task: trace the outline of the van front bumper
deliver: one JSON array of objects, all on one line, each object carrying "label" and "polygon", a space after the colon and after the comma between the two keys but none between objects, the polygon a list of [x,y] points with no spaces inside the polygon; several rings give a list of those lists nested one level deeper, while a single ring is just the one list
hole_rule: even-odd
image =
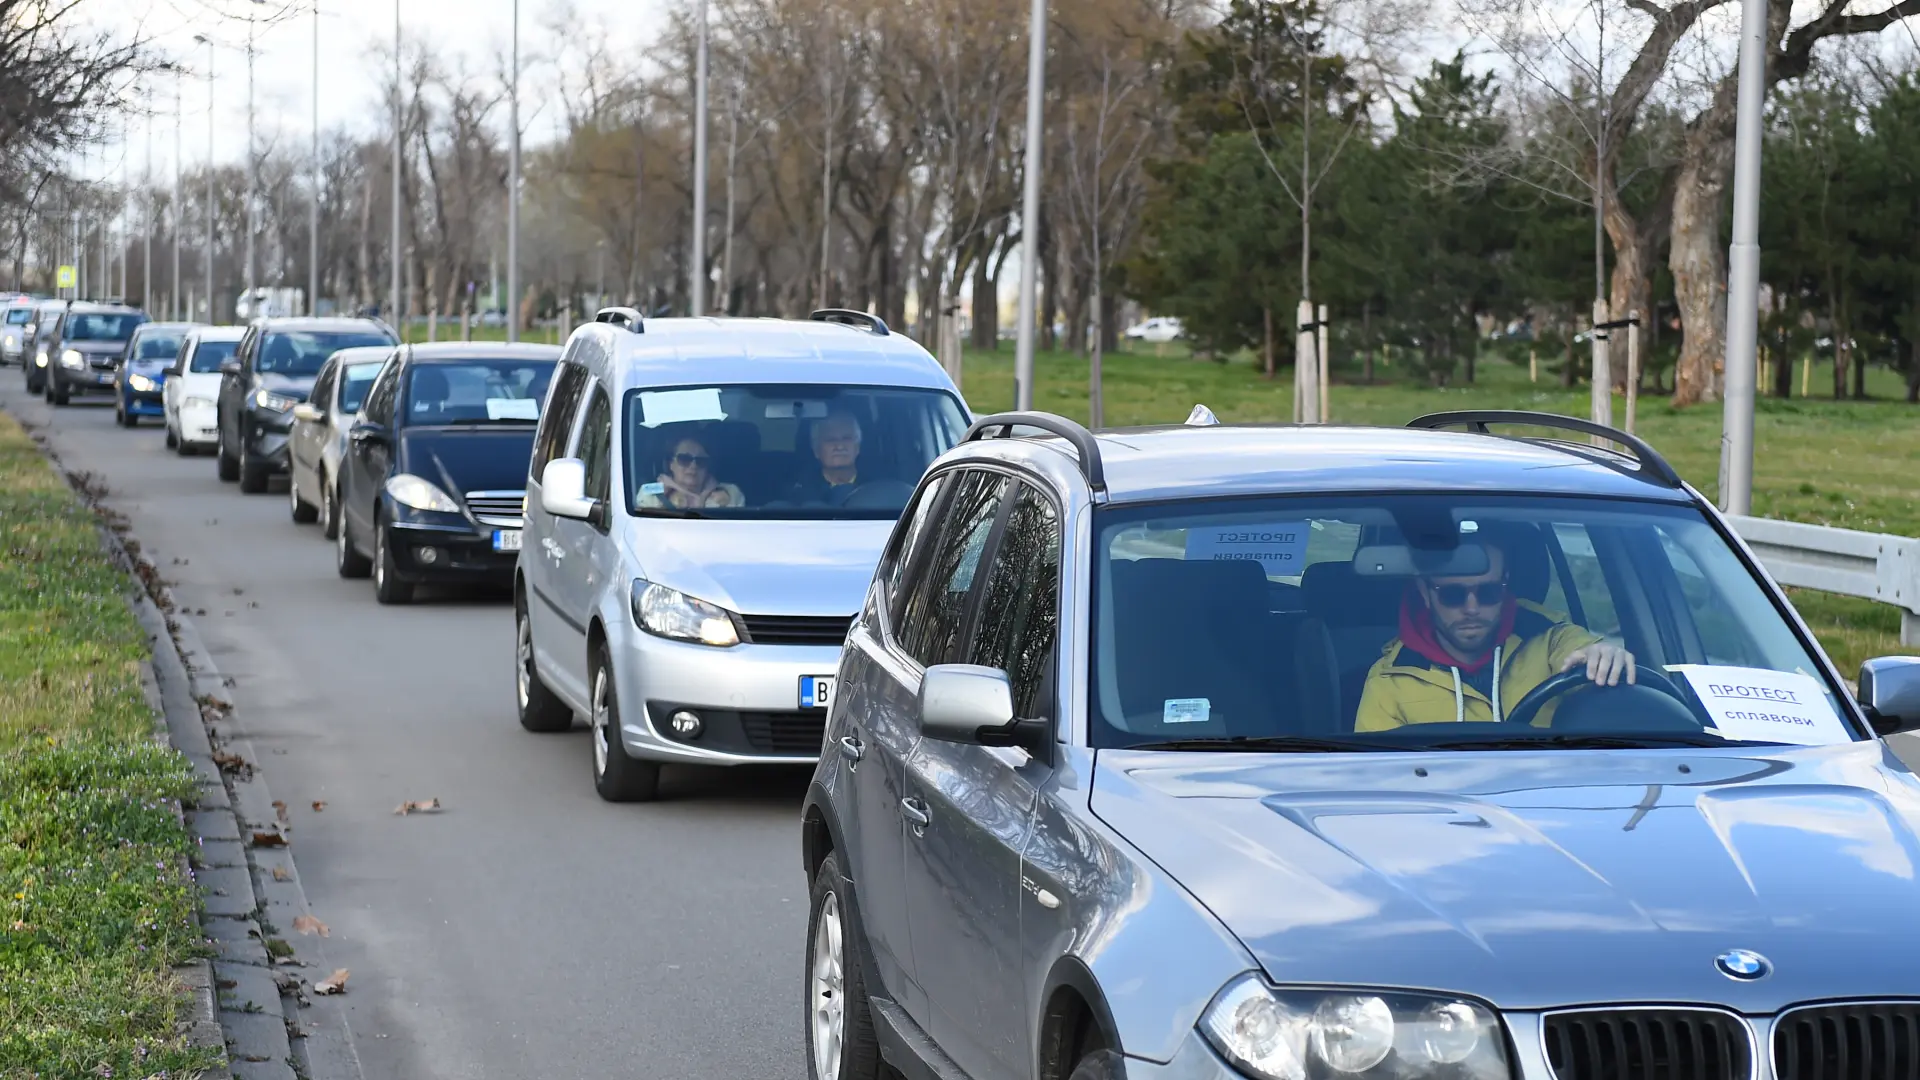
[{"label": "van front bumper", "polygon": [[[609,633],[621,714],[622,742],[630,756],[656,761],[716,765],[759,764],[809,764],[817,762],[827,709],[803,709],[799,703],[803,676],[835,676],[839,666],[840,646],[738,644],[726,649],[674,641],[640,631],[629,617]],[[673,714],[684,711],[700,717],[700,733],[693,737],[675,736],[670,725]]]}]

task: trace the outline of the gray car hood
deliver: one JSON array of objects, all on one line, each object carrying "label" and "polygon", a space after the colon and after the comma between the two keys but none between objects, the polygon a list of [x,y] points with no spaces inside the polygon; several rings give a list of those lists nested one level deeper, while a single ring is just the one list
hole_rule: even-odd
[{"label": "gray car hood", "polygon": [[647,579],[744,614],[851,616],[860,609],[894,522],[887,520],[819,521],[746,520],[742,521],[654,518],[637,518],[627,528],[632,554]]},{"label": "gray car hood", "polygon": [[[1716,1002],[1756,1013],[1815,998],[1920,994],[1920,947],[1908,928],[1920,906],[1920,784],[1881,742],[1827,747],[1708,750],[1226,755],[1099,751],[1092,810],[1215,912],[1277,982],[1446,989],[1520,1009],[1609,1001]],[[1718,973],[1713,960],[1734,947],[1758,951],[1775,965],[1771,976],[1742,984]]]}]

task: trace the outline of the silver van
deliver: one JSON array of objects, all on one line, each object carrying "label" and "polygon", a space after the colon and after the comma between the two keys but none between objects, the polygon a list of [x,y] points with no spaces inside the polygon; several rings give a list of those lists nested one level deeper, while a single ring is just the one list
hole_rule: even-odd
[{"label": "silver van", "polygon": [[842,644],[895,522],[928,464],[960,440],[970,417],[954,383],[926,351],[865,312],[820,311],[808,319],[643,319],[632,309],[607,309],[572,335],[551,385],[532,453],[515,584],[518,718],[532,732],[566,731],[580,714],[590,722],[596,789],[608,801],[646,801],[656,796],[661,765],[805,764],[817,760]]}]

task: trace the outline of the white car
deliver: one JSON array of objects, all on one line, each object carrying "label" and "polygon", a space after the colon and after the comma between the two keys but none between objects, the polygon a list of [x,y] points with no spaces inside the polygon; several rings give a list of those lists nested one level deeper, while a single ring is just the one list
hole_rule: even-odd
[{"label": "white car", "polygon": [[1123,336],[1128,339],[1154,343],[1162,343],[1174,340],[1183,335],[1183,329],[1179,318],[1158,316],[1149,318],[1143,322],[1127,329]]},{"label": "white car", "polygon": [[167,446],[183,456],[210,451],[217,447],[219,438],[217,403],[221,382],[221,364],[232,358],[246,331],[243,326],[198,327],[186,336],[178,357],[163,384],[163,404]]}]

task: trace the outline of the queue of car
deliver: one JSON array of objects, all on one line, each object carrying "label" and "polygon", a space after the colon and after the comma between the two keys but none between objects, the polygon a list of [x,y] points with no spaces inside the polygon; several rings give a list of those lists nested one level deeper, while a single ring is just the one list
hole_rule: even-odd
[{"label": "queue of car", "polygon": [[[806,1069],[813,1080],[945,1077],[1001,1080],[1884,1080],[1920,1076],[1920,989],[1902,930],[1920,895],[1920,783],[1884,739],[1920,727],[1920,658],[1876,658],[1849,685],[1725,519],[1642,440],[1583,421],[1532,413],[1438,413],[1399,429],[1226,427],[1200,407],[1185,425],[1095,433],[1046,412],[975,417],[934,358],[868,313],[823,310],[807,320],[653,319],[614,307],[555,347],[397,343],[386,326],[361,320],[259,320],[244,328],[158,326],[127,335],[116,408],[143,414],[155,378],[171,445],[217,447],[219,475],[255,492],[284,472],[292,521],[322,526],[343,577],[371,577],[380,603],[406,603],[425,584],[497,581],[511,589],[517,719],[535,734],[588,726],[595,790],[615,803],[655,799],[662,765],[813,766],[797,840],[810,891],[801,988]],[[31,379],[47,342],[78,351],[108,311],[32,308]],[[133,370],[142,342],[173,334],[180,344],[165,371]]]}]

